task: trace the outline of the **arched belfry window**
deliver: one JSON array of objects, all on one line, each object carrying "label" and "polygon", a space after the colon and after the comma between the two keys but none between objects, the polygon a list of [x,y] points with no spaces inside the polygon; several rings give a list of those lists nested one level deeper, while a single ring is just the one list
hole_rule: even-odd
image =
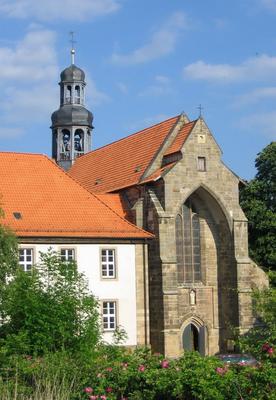
[{"label": "arched belfry window", "polygon": [[200,221],[198,215],[194,209],[190,200],[189,200],[183,204],[179,213],[177,214],[175,223],[176,225],[176,253],[177,257],[178,279],[179,283],[192,283],[201,281],[201,258],[200,235]]},{"label": "arched belfry window", "polygon": [[81,102],[81,95],[80,86],[78,85],[76,86],[75,87],[75,102],[76,104],[80,104]]},{"label": "arched belfry window", "polygon": [[77,129],[74,134],[74,150],[75,158],[83,154],[84,152],[84,133],[82,129]]},{"label": "arched belfry window", "polygon": [[72,101],[72,89],[71,85],[67,85],[66,87],[66,91],[65,98],[67,104],[70,104]]},{"label": "arched belfry window", "polygon": [[63,160],[69,160],[70,158],[70,144],[71,142],[70,137],[71,135],[69,130],[65,129],[63,129],[62,132],[62,137],[61,148],[60,159]]}]

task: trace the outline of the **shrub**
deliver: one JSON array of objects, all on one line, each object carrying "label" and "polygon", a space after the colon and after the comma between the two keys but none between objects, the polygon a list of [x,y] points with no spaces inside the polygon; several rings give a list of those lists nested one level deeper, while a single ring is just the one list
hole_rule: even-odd
[{"label": "shrub", "polygon": [[77,271],[76,263],[62,261],[57,253],[50,251],[45,254],[41,254],[41,263],[33,268],[30,273],[23,272],[19,267],[12,278],[3,286],[3,294],[1,306],[2,315],[6,315],[3,323],[0,328],[1,343],[9,354],[43,355],[49,352],[64,351],[90,353],[94,349],[100,338],[100,333],[98,321],[98,306],[96,301],[89,291],[85,277]]}]

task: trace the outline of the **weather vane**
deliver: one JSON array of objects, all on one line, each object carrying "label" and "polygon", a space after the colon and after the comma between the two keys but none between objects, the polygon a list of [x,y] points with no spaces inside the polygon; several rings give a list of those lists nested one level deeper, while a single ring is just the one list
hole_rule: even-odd
[{"label": "weather vane", "polygon": [[74,31],[70,31],[69,33],[71,38],[70,40],[71,46],[71,64],[73,65],[75,61],[75,51],[74,44],[77,42],[74,40],[74,36],[75,32]]},{"label": "weather vane", "polygon": [[198,107],[197,107],[199,111],[199,118],[203,117],[202,116],[202,110],[204,109],[202,105],[200,103]]}]

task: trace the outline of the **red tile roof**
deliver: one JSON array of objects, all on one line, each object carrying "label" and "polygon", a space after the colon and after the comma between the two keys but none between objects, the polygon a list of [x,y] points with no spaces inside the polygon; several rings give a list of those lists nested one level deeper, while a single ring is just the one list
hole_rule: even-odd
[{"label": "red tile roof", "polygon": [[189,135],[194,126],[196,122],[195,120],[184,125],[180,131],[178,133],[175,139],[171,145],[166,151],[164,154],[164,156],[172,154],[177,152],[180,151],[185,141]]},{"label": "red tile roof", "polygon": [[95,194],[95,196],[99,198],[101,200],[113,210],[122,217],[125,218],[127,217],[128,213],[127,205],[125,203],[122,197],[119,193],[110,193],[106,194]]},{"label": "red tile roof", "polygon": [[70,170],[69,174],[83,185],[87,189],[92,192],[101,193],[112,191],[137,184],[164,142],[180,117],[176,116],[153,126],[145,129],[120,140],[93,151],[77,159],[75,163]]},{"label": "red tile roof", "polygon": [[0,153],[0,204],[6,215],[0,222],[11,227],[19,237],[47,237],[114,238],[149,238],[153,236],[149,233],[144,231],[122,218],[122,213],[112,210],[109,205],[104,203],[104,199],[90,193],[70,177],[51,160],[44,155],[11,153]]}]

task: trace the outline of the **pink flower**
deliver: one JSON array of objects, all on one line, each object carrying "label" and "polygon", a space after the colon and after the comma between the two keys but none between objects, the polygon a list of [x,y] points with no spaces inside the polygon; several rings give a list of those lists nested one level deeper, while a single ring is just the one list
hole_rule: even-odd
[{"label": "pink flower", "polygon": [[224,375],[227,371],[227,369],[221,367],[217,367],[216,370],[217,374],[222,375]]},{"label": "pink flower", "polygon": [[88,394],[93,392],[93,389],[90,387],[86,387],[84,390],[85,393],[89,393]]},{"label": "pink flower", "polygon": [[138,371],[143,372],[145,371],[145,366],[144,365],[140,365],[138,369]]},{"label": "pink flower", "polygon": [[161,363],[161,367],[164,368],[169,368],[169,362],[166,360],[162,360]]},{"label": "pink flower", "polygon": [[107,397],[105,395],[101,395],[100,398],[102,400],[107,400]]},{"label": "pink flower", "polygon": [[271,346],[267,343],[264,343],[262,346],[262,351],[267,352],[270,347]]},{"label": "pink flower", "polygon": [[89,400],[97,400],[98,398],[98,396],[97,395],[93,395],[89,397]]},{"label": "pink flower", "polygon": [[241,366],[245,366],[246,364],[246,362],[242,361],[238,362],[238,365]]},{"label": "pink flower", "polygon": [[273,347],[269,347],[267,350],[267,352],[270,356],[271,355],[275,352],[274,351]]},{"label": "pink flower", "polygon": [[112,371],[112,367],[108,367],[107,369],[106,367],[106,371],[111,372]]},{"label": "pink flower", "polygon": [[111,387],[107,387],[106,390],[107,393],[111,393],[112,392],[112,388]]}]

